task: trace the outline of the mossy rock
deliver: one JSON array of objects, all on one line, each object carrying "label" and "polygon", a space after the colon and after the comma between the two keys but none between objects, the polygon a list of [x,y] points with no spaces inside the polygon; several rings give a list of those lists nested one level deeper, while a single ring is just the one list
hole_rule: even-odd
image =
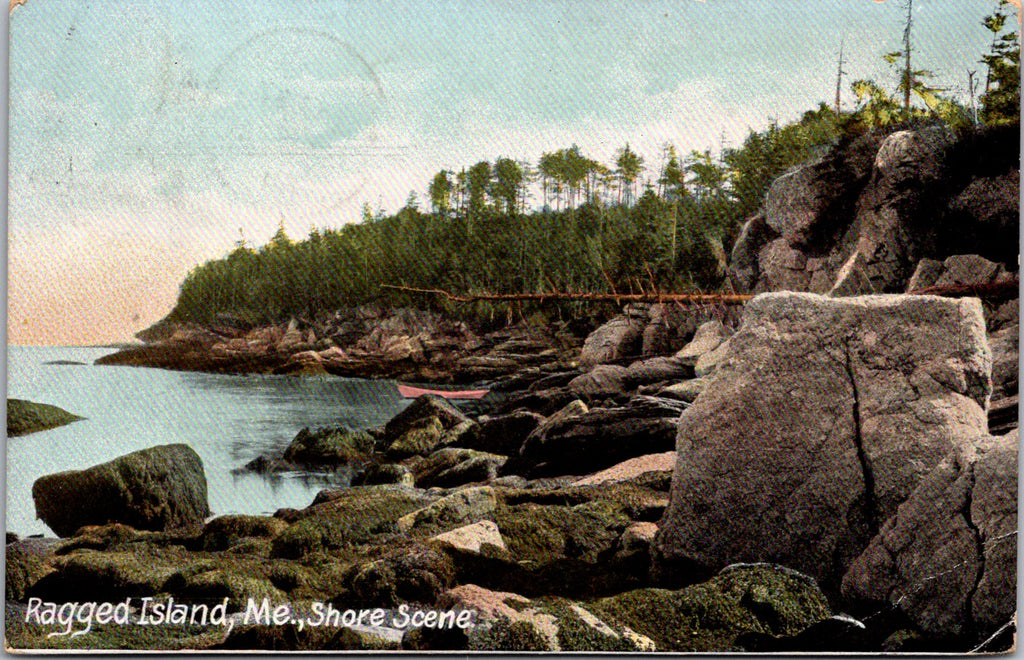
[{"label": "mossy rock", "polygon": [[393,484],[411,487],[415,485],[415,477],[411,469],[403,464],[385,463],[370,466],[353,480],[352,485],[378,485]]},{"label": "mossy rock", "polygon": [[440,472],[430,481],[421,485],[450,488],[470,483],[485,483],[497,478],[500,468],[506,462],[507,457],[494,454],[489,454],[482,452],[474,452],[476,453],[460,463]]},{"label": "mossy rock", "polygon": [[237,627],[221,643],[210,647],[210,650],[265,651],[374,651],[397,650],[398,642],[392,642],[375,635],[345,627],[336,628],[331,626],[300,628],[296,625],[290,624],[282,626],[259,626]]},{"label": "mossy rock", "polygon": [[9,649],[68,651],[79,652],[139,650],[175,651],[183,650],[194,651],[207,649],[222,639],[224,630],[222,626],[176,625],[142,626],[94,623],[88,634],[49,636],[56,628],[51,625],[43,625],[32,622],[25,623],[25,616],[8,616],[6,622],[6,642]]},{"label": "mossy rock", "polygon": [[477,651],[532,652],[553,651],[547,639],[537,631],[534,625],[525,621],[510,621],[502,617],[490,624],[482,634],[473,636],[466,650]]},{"label": "mossy rock", "polygon": [[107,550],[120,547],[129,542],[147,535],[127,525],[119,523],[112,523],[107,525],[86,526],[78,530],[73,537],[61,542],[57,550],[57,554],[66,554],[79,549]]},{"label": "mossy rock", "polygon": [[711,580],[676,591],[660,589],[641,589],[603,599],[593,603],[597,611],[619,619],[636,631],[655,640],[660,651],[703,652],[737,650],[735,640],[739,635],[749,632],[766,633],[775,636],[790,636],[831,615],[827,600],[813,580],[794,571],[773,565],[753,564],[729,566]]},{"label": "mossy rock", "polygon": [[83,549],[53,560],[54,571],[41,579],[28,590],[28,595],[59,602],[90,600],[101,601],[105,600],[114,601],[129,597],[153,596],[163,591],[168,579],[178,571],[185,553],[161,553],[148,548],[140,552],[123,551],[105,552]]},{"label": "mossy rock", "polygon": [[441,421],[436,415],[416,421],[401,435],[389,445],[385,453],[389,459],[400,459],[416,455],[424,455],[432,451],[440,444],[445,432]]},{"label": "mossy rock", "polygon": [[326,464],[341,465],[364,460],[372,453],[375,440],[367,431],[355,431],[344,428],[324,429],[312,432],[307,428],[300,431],[286,449],[283,456],[284,461],[308,464]]},{"label": "mossy rock", "polygon": [[297,558],[310,553],[321,551],[329,552],[372,541],[375,537],[395,533],[395,523],[400,517],[429,503],[432,499],[413,489],[391,486],[366,486],[351,489],[335,499],[300,512],[301,517],[273,540],[272,557]]},{"label": "mossy rock", "polygon": [[278,589],[265,577],[233,570],[220,568],[199,573],[185,578],[183,583],[169,585],[168,590],[185,599],[194,599],[201,602],[216,602],[229,597],[228,611],[237,611],[244,608],[248,598],[258,602],[265,598],[269,599],[271,603],[284,603],[287,599],[285,593]]},{"label": "mossy rock", "polygon": [[544,597],[531,600],[517,594],[490,591],[475,585],[463,585],[443,594],[439,603],[441,607],[474,612],[473,625],[460,634],[446,631],[421,630],[417,635],[407,634],[403,642],[404,648],[486,651],[628,652],[659,650],[652,640],[637,633],[611,615],[596,612],[592,605],[559,597]]},{"label": "mossy rock", "polygon": [[467,416],[450,402],[442,397],[431,394],[424,394],[415,399],[410,405],[390,420],[384,427],[381,439],[383,446],[378,446],[378,450],[386,448],[410,430],[421,426],[432,418],[439,421],[443,429],[451,429],[469,420]]},{"label": "mossy rock", "polygon": [[264,516],[242,515],[229,515],[216,518],[205,525],[200,540],[202,548],[209,551],[226,550],[245,539],[272,539],[284,531],[289,526],[286,522],[278,518]]},{"label": "mossy rock", "polygon": [[55,548],[55,543],[40,543],[35,539],[26,539],[12,543],[6,545],[5,562],[6,566],[5,597],[7,601],[20,601],[25,599],[29,589],[52,570],[49,561]]},{"label": "mossy rock", "polygon": [[498,505],[493,518],[500,530],[506,549],[485,545],[478,554],[448,549],[457,562],[459,584],[476,584],[491,590],[506,591],[532,596],[556,594],[572,598],[589,598],[617,593],[647,585],[647,573],[637,574],[632,565],[616,560],[618,540],[622,532],[631,522],[618,504],[597,500],[573,506],[526,504],[516,506]]},{"label": "mossy rock", "polygon": [[401,517],[396,523],[396,528],[403,533],[413,533],[418,536],[434,535],[485,519],[491,518],[498,504],[496,493],[493,488],[483,486],[458,490],[422,508]]},{"label": "mossy rock", "polygon": [[612,549],[622,532],[631,522],[621,506],[604,500],[597,500],[572,506],[542,505],[531,503],[514,506],[501,506],[496,510],[495,519],[510,551],[521,560],[540,563],[566,557],[594,561],[603,553]]},{"label": "mossy rock", "polygon": [[60,536],[68,537],[84,526],[119,522],[140,530],[165,530],[200,523],[209,515],[206,477],[200,457],[188,444],[171,444],[140,450],[83,470],[71,470],[41,477],[33,483],[32,493],[38,517]]},{"label": "mossy rock", "polygon": [[8,398],[7,403],[7,436],[13,437],[50,429],[66,425],[86,418],[78,416],[56,406],[17,399]]},{"label": "mossy rock", "polygon": [[427,544],[415,544],[391,550],[381,558],[364,563],[359,563],[350,570],[346,582],[348,589],[344,599],[345,605],[351,607],[394,607],[402,603],[433,604],[442,593],[454,585],[456,572],[453,560],[442,550]]},{"label": "mossy rock", "polygon": [[529,503],[570,506],[596,501],[607,501],[617,504],[632,520],[639,521],[658,522],[668,503],[668,494],[671,482],[671,473],[649,472],[628,480],[620,482],[557,488],[501,488],[503,499],[510,505]]}]

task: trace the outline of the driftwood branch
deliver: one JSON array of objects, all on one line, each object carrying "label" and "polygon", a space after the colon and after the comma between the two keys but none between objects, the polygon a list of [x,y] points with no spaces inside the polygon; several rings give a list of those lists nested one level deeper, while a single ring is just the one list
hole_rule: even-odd
[{"label": "driftwood branch", "polygon": [[[452,302],[465,303],[483,301],[533,301],[537,302],[554,301],[578,301],[623,303],[628,302],[649,302],[656,303],[669,302],[699,304],[742,304],[753,298],[754,294],[690,293],[646,293],[636,294],[589,292],[510,293],[502,294],[494,293],[456,294],[440,289],[421,288],[383,284],[381,288],[411,293],[440,296]],[[947,297],[973,297],[1008,300],[1019,296],[1019,280],[1015,278],[1002,282],[983,284],[957,284],[924,288],[908,292],[913,295],[933,295]]]}]

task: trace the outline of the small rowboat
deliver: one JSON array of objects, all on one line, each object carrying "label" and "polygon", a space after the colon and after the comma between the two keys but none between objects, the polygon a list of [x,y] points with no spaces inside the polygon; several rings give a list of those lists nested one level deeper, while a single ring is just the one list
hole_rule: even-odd
[{"label": "small rowboat", "polygon": [[433,394],[448,399],[480,399],[490,391],[485,389],[477,390],[442,390],[422,388],[408,385],[398,384],[397,387],[400,395],[405,398],[416,398],[424,394]]}]

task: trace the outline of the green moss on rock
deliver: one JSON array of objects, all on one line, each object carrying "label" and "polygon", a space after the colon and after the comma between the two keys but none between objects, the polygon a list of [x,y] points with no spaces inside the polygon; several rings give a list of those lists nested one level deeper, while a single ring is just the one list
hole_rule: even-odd
[{"label": "green moss on rock", "polygon": [[612,547],[622,532],[631,522],[619,505],[608,501],[599,500],[572,506],[547,506],[530,503],[516,506],[499,506],[495,513],[495,521],[500,529],[510,551],[521,560],[533,562],[543,562],[565,557],[594,561],[599,555]]},{"label": "green moss on rock", "polygon": [[442,422],[436,415],[416,421],[388,447],[385,453],[390,459],[400,459],[415,455],[424,455],[430,452],[440,444],[445,432]]},{"label": "green moss on rock", "polygon": [[37,515],[60,536],[68,537],[84,526],[120,522],[140,530],[164,530],[202,522],[209,514],[206,477],[201,460],[196,451],[186,444],[171,444],[140,450],[83,470],[72,470],[44,476],[36,480],[32,489]]},{"label": "green moss on rock", "polygon": [[324,551],[329,552],[368,542],[380,535],[395,533],[395,523],[400,517],[429,503],[430,499],[411,489],[392,486],[369,486],[351,489],[335,499],[303,511],[303,516],[273,540],[272,557],[298,558],[309,553]]},{"label": "green moss on rock", "polygon": [[11,437],[29,434],[62,426],[84,418],[71,413],[56,406],[17,399],[9,399],[7,401],[7,435]]},{"label": "green moss on rock", "polygon": [[289,526],[286,522],[278,518],[264,516],[242,515],[229,515],[216,518],[205,525],[200,540],[201,545],[204,550],[225,550],[245,539],[254,538],[274,538]]},{"label": "green moss on rock", "polygon": [[392,550],[379,559],[357,564],[351,569],[347,580],[348,592],[345,602],[348,606],[371,607],[391,607],[410,602],[426,604],[433,604],[440,595],[454,585],[456,570],[451,557],[441,550],[427,544],[415,544]]},{"label": "green moss on rock", "polygon": [[48,560],[52,555],[53,543],[44,548],[33,540],[28,539],[6,545],[5,562],[6,566],[5,597],[7,601],[19,601],[25,599],[29,588],[51,571]]},{"label": "green moss on rock", "polygon": [[511,622],[507,619],[502,618],[494,621],[484,633],[475,637],[470,641],[469,650],[476,651],[536,652],[548,651],[552,650],[546,639],[529,622],[523,621]]},{"label": "green moss on rock", "polygon": [[80,550],[68,555],[56,558],[53,562],[55,570],[42,579],[30,590],[30,594],[56,601],[80,601],[86,594],[90,600],[108,600],[113,601],[129,597],[153,596],[162,591],[168,579],[177,571],[183,555],[176,553],[163,553],[147,550],[140,552],[123,551],[105,552],[90,550]]},{"label": "green moss on rock", "polygon": [[596,610],[621,620],[638,632],[655,640],[660,650],[698,652],[735,650],[735,638],[744,632],[757,632],[780,636],[794,635],[814,623],[830,616],[830,610],[826,599],[813,580],[794,571],[771,565],[738,565],[724,570],[711,580],[676,591],[657,589],[640,589],[597,601],[594,605]]},{"label": "green moss on rock", "polygon": [[311,464],[345,464],[365,460],[373,450],[374,438],[365,431],[355,431],[344,428],[324,429],[312,433],[308,428],[300,431],[286,449],[283,456],[284,461]]}]

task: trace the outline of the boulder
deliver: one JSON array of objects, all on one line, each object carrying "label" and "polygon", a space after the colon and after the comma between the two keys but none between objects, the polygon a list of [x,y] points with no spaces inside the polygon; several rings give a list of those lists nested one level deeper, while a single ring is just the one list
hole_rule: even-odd
[{"label": "boulder", "polygon": [[720,362],[725,358],[729,351],[727,341],[720,344],[714,349],[701,355],[697,360],[694,369],[695,375],[699,378],[704,378],[712,374],[717,368]]},{"label": "boulder", "polygon": [[58,427],[84,419],[56,406],[9,398],[7,402],[7,436],[11,437],[23,435]]},{"label": "boulder", "polygon": [[452,560],[443,549],[427,544],[416,544],[385,550],[382,557],[358,563],[348,571],[345,581],[348,588],[345,601],[351,606],[363,608],[394,607],[404,603],[435,603],[443,593],[455,584],[455,568]]},{"label": "boulder", "polygon": [[625,366],[599,364],[590,371],[575,378],[568,385],[569,391],[576,396],[584,398],[602,398],[623,394],[629,387],[629,371]]},{"label": "boulder", "polygon": [[595,330],[586,338],[578,360],[580,364],[587,368],[600,364],[614,362],[628,357],[640,355],[642,351],[643,333],[646,325],[645,320],[629,316],[620,316],[614,318]]},{"label": "boulder", "polygon": [[659,651],[690,652],[717,652],[742,650],[737,640],[743,634],[762,633],[774,636],[794,635],[831,615],[826,597],[812,578],[781,566],[766,564],[741,564],[726,567],[709,581],[675,591],[663,589],[639,589],[599,600],[594,605],[597,612],[622,622],[638,633],[653,639]]},{"label": "boulder", "polygon": [[206,524],[200,537],[200,542],[203,549],[212,551],[226,550],[241,541],[252,538],[274,538],[287,528],[287,523],[281,519],[267,516],[239,515],[219,516]]},{"label": "boulder", "polygon": [[992,372],[993,398],[1015,395],[1018,391],[1019,367],[1019,341],[1020,329],[1016,322],[988,335],[989,345],[992,352],[993,361]]},{"label": "boulder", "polygon": [[657,392],[657,396],[665,398],[670,398],[689,403],[694,401],[705,388],[710,380],[707,376],[688,380],[673,384],[663,388]]},{"label": "boulder", "polygon": [[790,245],[784,238],[778,238],[770,243],[758,253],[758,266],[762,276],[764,285],[771,290],[807,291],[811,280],[811,275],[807,270],[808,260],[806,254]]},{"label": "boulder", "polygon": [[324,429],[312,432],[307,428],[303,428],[284,451],[283,459],[288,462],[308,464],[345,464],[366,459],[373,450],[374,438],[366,431],[354,431],[346,428]]},{"label": "boulder", "polygon": [[430,478],[422,481],[420,485],[426,487],[435,487],[450,488],[471,483],[488,482],[496,478],[507,457],[473,450],[467,450],[473,452],[463,460],[456,464],[439,472]]},{"label": "boulder", "polygon": [[[369,542],[380,536],[395,533],[395,522],[405,514],[421,508],[437,498],[412,488],[390,485],[355,487],[339,491],[333,499],[316,504],[287,516],[294,522],[272,541],[272,556],[295,559],[314,552],[331,552]],[[283,517],[280,511],[275,517]]]},{"label": "boulder", "polygon": [[28,538],[6,543],[5,552],[5,602],[20,601],[25,599],[30,588],[54,569],[49,565],[58,542],[52,539]]},{"label": "boulder", "polygon": [[825,197],[817,184],[816,168],[821,162],[812,162],[787,173],[774,180],[766,194],[763,209],[766,224],[790,245],[800,245],[806,242],[808,233],[818,221]]},{"label": "boulder", "polygon": [[502,474],[519,474],[532,478],[539,477],[589,473],[606,468],[633,457],[670,450],[674,444],[676,421],[683,407],[679,401],[637,395],[627,406],[608,408],[596,408],[580,414],[546,421],[525,441],[519,454],[510,458],[502,470]]},{"label": "boulder", "polygon": [[730,278],[735,288],[741,291],[753,291],[761,275],[758,255],[763,246],[771,242],[777,235],[766,222],[763,214],[757,214],[746,221],[733,248],[730,260]]},{"label": "boulder", "polygon": [[912,293],[933,286],[942,274],[944,269],[944,265],[942,261],[924,258],[920,260],[917,265],[907,284],[906,289],[907,293]]},{"label": "boulder", "polygon": [[370,466],[351,481],[353,486],[394,484],[411,487],[415,485],[415,477],[411,469],[405,465],[387,463]]},{"label": "boulder", "polygon": [[471,449],[458,447],[443,447],[432,452],[419,460],[409,461],[411,470],[416,484],[430,484],[437,475],[464,462],[476,456],[481,453]]},{"label": "boulder", "polygon": [[950,454],[928,474],[848,569],[842,584],[845,597],[887,604],[904,612],[924,633],[937,637],[966,637],[971,646],[985,639],[1007,622],[1016,611],[1017,449],[1017,431],[1003,436],[987,436]]},{"label": "boulder", "polygon": [[590,605],[561,598],[531,600],[514,593],[488,590],[474,584],[464,584],[441,595],[440,606],[460,612],[469,610],[473,613],[472,625],[465,630],[446,635],[424,630],[408,634],[403,641],[403,649],[426,650],[430,649],[517,652],[616,652],[620,653],[656,650],[654,642],[612,619],[604,620]]},{"label": "boulder", "polygon": [[946,127],[937,126],[914,130],[897,131],[886,137],[876,155],[871,180],[858,200],[856,245],[837,274],[830,295],[847,296],[902,291],[918,254],[926,247],[921,242],[929,233],[924,211],[937,197],[945,167],[945,153],[954,143],[954,135]]},{"label": "boulder", "polygon": [[943,269],[941,274],[936,280],[933,286],[946,286],[958,284],[984,284],[992,282],[1003,269],[1001,265],[974,254],[954,255],[947,258],[943,263]]},{"label": "boulder", "polygon": [[517,452],[525,440],[544,420],[544,416],[525,410],[518,410],[510,413],[491,417],[481,418],[474,432],[457,443],[469,448],[491,453],[509,455]]},{"label": "boulder", "polygon": [[628,460],[574,482],[573,486],[581,486],[626,481],[651,472],[671,472],[675,462],[675,452],[664,452],[664,453],[642,456]]},{"label": "boulder", "polygon": [[470,419],[447,400],[439,396],[431,394],[424,394],[417,398],[406,408],[390,420],[384,427],[381,443],[385,448],[413,428],[419,427],[431,418],[437,418],[443,429],[450,429]]},{"label": "boulder", "polygon": [[712,320],[701,325],[697,330],[693,338],[685,347],[675,354],[675,357],[683,363],[692,366],[696,365],[698,359],[705,354],[714,350],[731,336],[732,332],[717,320]]},{"label": "boulder", "polygon": [[953,300],[927,296],[870,296],[843,300],[809,294],[773,293],[760,295],[747,304],[743,324],[727,345],[729,350],[706,389],[680,417],[671,501],[655,544],[655,573],[691,580],[733,562],[777,561],[818,578],[827,589],[835,589],[846,569],[922,479],[954,448],[967,446],[985,432],[991,359],[978,299]]},{"label": "boulder", "polygon": [[399,459],[416,455],[425,455],[441,444],[445,434],[445,430],[440,419],[436,415],[425,418],[421,418],[411,425],[387,447],[385,454],[389,459]]},{"label": "boulder", "polygon": [[63,602],[84,600],[83,595],[94,601],[117,601],[129,597],[137,598],[155,595],[166,591],[166,583],[179,569],[180,561],[175,561],[168,557],[148,556],[125,550],[105,552],[84,549],[56,557],[50,562],[54,570],[37,581],[28,591],[27,596]]},{"label": "boulder", "polygon": [[692,377],[692,368],[684,362],[674,357],[655,357],[632,363],[627,369],[625,382],[632,388],[639,385],[664,381],[679,380]]},{"label": "boulder", "polygon": [[454,529],[437,535],[431,538],[431,541],[471,553],[480,553],[483,546],[488,545],[505,550],[506,547],[498,526],[493,521],[487,520],[482,521]]},{"label": "boulder", "polygon": [[423,530],[446,531],[492,516],[497,504],[497,497],[494,488],[483,486],[459,490],[424,507],[399,518],[396,523],[396,529],[401,533],[405,534],[415,530],[422,532]]},{"label": "boulder", "polygon": [[134,452],[105,463],[82,470],[68,471],[41,477],[34,483],[32,491],[38,517],[60,536],[71,536],[81,526],[119,522],[142,530],[161,530],[201,523],[210,513],[207,498],[207,483],[201,459],[189,445],[172,443]]},{"label": "boulder", "polygon": [[858,229],[855,225],[858,198],[869,181],[881,142],[879,134],[870,132],[849,143],[830,150],[778,178],[769,189],[761,212],[746,222],[734,247],[728,269],[729,281],[737,292],[761,292],[778,289],[824,293],[832,288],[838,271],[856,246]]}]

